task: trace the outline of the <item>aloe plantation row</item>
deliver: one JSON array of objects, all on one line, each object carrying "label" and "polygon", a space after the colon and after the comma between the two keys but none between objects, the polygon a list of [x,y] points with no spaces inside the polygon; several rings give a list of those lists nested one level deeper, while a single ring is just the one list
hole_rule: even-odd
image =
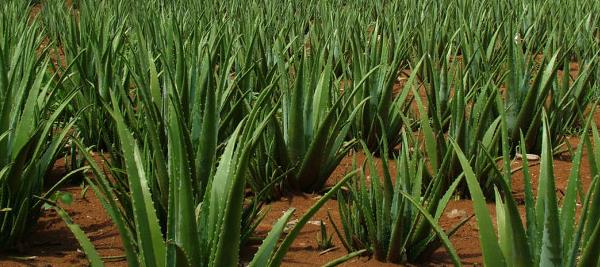
[{"label": "aloe plantation row", "polygon": [[[444,247],[455,266],[462,262],[449,237],[469,220],[465,219],[451,229],[442,229],[439,221],[451,199],[472,199],[485,266],[596,266],[600,259],[600,134],[592,117],[600,96],[600,2],[593,0],[547,0],[311,1],[71,0],[4,0],[0,4],[0,249],[10,251],[28,237],[44,209],[55,209],[71,229],[92,266],[104,265],[93,244],[63,209],[58,191],[66,182],[81,181],[90,187],[119,232],[128,266],[239,266],[241,250],[255,237],[255,230],[269,211],[264,206],[289,194],[315,193],[322,195],[291,229],[286,228],[295,211],[291,208],[274,224],[247,266],[279,266],[304,225],[328,200],[337,199],[340,223],[330,225],[349,255],[329,263],[335,265],[361,255],[370,255],[379,261],[401,263],[426,261],[436,249]],[[541,157],[537,188],[533,188],[526,155],[521,162],[526,183],[524,218],[512,193],[513,157],[530,153]],[[574,161],[564,198],[557,199],[552,157],[568,152]],[[329,179],[343,158],[364,152],[365,162],[355,161],[342,179]],[[64,178],[51,183],[44,178],[60,157],[68,159]],[[581,177],[584,151],[593,181],[584,189]],[[578,133],[579,145],[572,148],[565,137]],[[485,201],[496,201],[495,217],[489,214]]]}]

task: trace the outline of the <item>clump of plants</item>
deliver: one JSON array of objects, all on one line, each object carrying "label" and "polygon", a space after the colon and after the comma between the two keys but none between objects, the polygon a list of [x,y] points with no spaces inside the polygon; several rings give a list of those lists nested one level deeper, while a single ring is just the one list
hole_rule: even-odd
[{"label": "clump of plants", "polygon": [[45,175],[53,166],[55,161],[66,142],[66,138],[74,122],[73,120],[58,120],[74,96],[74,91],[58,95],[56,83],[63,82],[59,76],[46,74],[49,63],[48,50],[42,50],[38,56],[36,52],[43,40],[42,30],[37,19],[30,22],[25,14],[30,10],[26,1],[10,1],[0,4],[0,31],[3,37],[0,43],[0,223],[0,249],[13,248],[36,223],[40,215],[40,209],[44,203],[41,199],[51,195],[59,187],[46,184]]},{"label": "clump of plants", "polygon": [[452,258],[453,263],[457,266],[461,264],[454,248],[448,238],[465,220],[454,229],[447,233],[439,226],[438,222],[460,179],[456,180],[448,191],[442,195],[436,194],[433,188],[441,178],[427,176],[424,158],[419,152],[409,152],[409,138],[404,133],[403,138],[403,145],[399,156],[393,160],[397,170],[393,172],[384,153],[381,162],[382,176],[373,156],[363,142],[363,147],[366,158],[363,167],[351,185],[348,194],[338,193],[339,211],[341,218],[341,226],[333,226],[344,247],[350,252],[365,249],[380,261],[397,263],[410,262],[415,262],[430,255],[439,247],[444,246]]},{"label": "clump of plants", "polygon": [[[448,238],[461,224],[444,232],[438,222],[451,197],[474,200],[486,265],[595,265],[598,239],[597,212],[598,133],[596,127],[582,118],[599,94],[600,2],[593,0],[568,1],[482,0],[396,1],[262,1],[116,0],[38,1],[0,0],[0,249],[14,248],[40,216],[40,207],[54,208],[76,237],[93,266],[102,266],[102,259],[84,233],[57,204],[56,191],[77,172],[99,199],[119,232],[129,266],[238,266],[240,250],[253,236],[266,213],[262,206],[287,194],[322,193],[335,169],[350,153],[366,153],[366,162],[354,163],[352,171],[321,198],[286,236],[282,232],[293,211],[289,210],[274,224],[249,266],[279,266],[300,229],[326,200],[337,195],[341,224],[322,225],[317,242],[322,250],[332,246],[332,228],[349,254],[331,262],[330,266],[366,253],[383,262],[416,263],[443,245],[457,266],[461,263]],[[579,169],[575,167],[563,202],[553,197],[552,155],[561,152],[565,137],[574,126],[583,128],[582,143],[575,153],[574,165],[579,165],[586,151],[595,179],[587,196],[580,187]],[[542,170],[537,198],[527,189],[525,223],[520,219],[511,195],[510,155],[529,153],[542,154]],[[70,149],[66,177],[51,185],[44,177],[68,142]],[[494,230],[485,207],[485,200],[496,199],[498,231]],[[573,226],[571,220],[580,201],[582,215]],[[91,153],[102,153],[103,163],[97,163]]]},{"label": "clump of plants", "polygon": [[[598,146],[600,139],[597,128],[588,120],[586,128],[592,127],[592,139],[584,133],[573,159],[573,165],[564,197],[560,202],[557,197],[556,192],[554,169],[552,165],[552,151],[549,124],[544,114],[540,173],[538,179],[537,197],[533,195],[532,176],[529,170],[527,157],[523,157],[523,167],[525,190],[525,221],[521,218],[516,202],[510,190],[510,168],[505,169],[505,178],[498,183],[496,194],[496,211],[497,233],[494,228],[480,186],[476,181],[473,171],[460,148],[455,148],[465,172],[465,176],[473,198],[473,205],[479,228],[479,234],[485,265],[492,266],[587,266],[596,265],[600,259],[597,253],[600,236],[600,224],[597,219],[599,212],[596,202],[598,197],[599,183],[598,162],[599,154]],[[584,149],[588,151],[590,168],[593,179],[588,190],[584,192],[581,183],[581,164]],[[526,156],[525,139],[522,135],[521,152]],[[575,216],[578,206],[582,206],[579,217]]]},{"label": "clump of plants", "polygon": [[318,249],[322,251],[324,251],[328,249],[335,247],[334,246],[332,241],[333,235],[328,235],[327,230],[325,223],[321,220],[319,225],[320,227],[320,231],[318,235],[316,240],[317,240]]}]

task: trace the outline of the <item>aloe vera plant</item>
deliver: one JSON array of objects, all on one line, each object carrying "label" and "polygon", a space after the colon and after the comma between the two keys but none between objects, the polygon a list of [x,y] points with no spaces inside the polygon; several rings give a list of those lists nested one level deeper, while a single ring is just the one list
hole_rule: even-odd
[{"label": "aloe vera plant", "polygon": [[[497,237],[492,224],[492,219],[485,207],[485,200],[477,183],[472,169],[459,147],[455,146],[456,151],[460,158],[473,199],[475,212],[480,230],[480,237],[484,258],[484,263],[489,266],[586,266],[595,265],[600,261],[597,253],[600,224],[595,219],[599,211],[595,204],[598,187],[598,151],[596,142],[600,140],[597,128],[588,121],[586,128],[592,128],[594,144],[586,134],[581,136],[581,142],[575,154],[565,196],[560,207],[556,194],[555,179],[552,163],[552,150],[547,119],[544,114],[541,162],[536,199],[531,186],[532,175],[529,171],[527,159],[523,159],[523,166],[525,190],[525,224],[521,219],[516,202],[511,193],[508,177],[500,181],[496,193],[496,207]],[[584,148],[589,151],[590,166],[593,180],[585,196],[581,190],[580,170]],[[582,204],[581,213],[578,220],[575,214],[578,202]],[[526,153],[525,138],[521,136],[521,152]],[[505,171],[505,175],[510,175],[510,171]]]},{"label": "aloe vera plant", "polygon": [[[427,177],[423,156],[418,153],[409,152],[409,140],[404,133],[402,149],[399,156],[395,160],[397,171],[392,172],[384,152],[381,164],[383,176],[379,175],[373,156],[364,142],[363,146],[366,157],[365,166],[351,186],[350,191],[346,197],[343,192],[338,193],[339,209],[342,222],[341,229],[334,225],[335,230],[342,241],[343,246],[350,252],[366,249],[375,256],[377,260],[397,263],[408,262],[415,262],[428,256],[438,248],[444,246],[451,257],[454,264],[460,266],[461,262],[448,238],[465,220],[447,234],[438,224],[441,215],[460,180],[459,178],[443,195],[435,193],[434,185],[440,181],[441,177]],[[369,170],[368,176],[365,170]]]},{"label": "aloe vera plant", "polygon": [[[541,147],[542,113],[544,109],[548,114],[549,125],[552,135],[550,136],[551,146],[557,146],[562,140],[562,136],[567,128],[571,127],[576,121],[578,112],[582,112],[588,104],[588,95],[591,91],[583,90],[593,86],[593,80],[590,75],[595,65],[592,61],[582,62],[582,68],[579,74],[571,84],[568,56],[570,51],[557,51],[552,54],[548,43],[538,71],[536,71],[535,55],[522,52],[522,45],[516,44],[511,39],[508,56],[509,69],[506,79],[506,113],[507,125],[511,140],[515,143],[519,140],[520,131],[525,134],[525,145],[531,152],[539,152]],[[559,81],[558,74],[558,68],[563,68],[563,76]],[[551,99],[551,104],[547,105],[548,99]],[[526,48],[527,52],[532,48]]]},{"label": "aloe vera plant", "polygon": [[[452,148],[451,139],[455,141],[469,156],[469,160],[474,164],[474,170],[487,196],[493,192],[493,181],[499,178],[499,173],[496,168],[496,158],[500,150],[500,118],[496,115],[498,108],[495,102],[498,96],[498,89],[490,80],[471,83],[469,79],[469,69],[463,70],[460,65],[451,62],[450,58],[457,56],[450,53],[439,64],[426,57],[422,58],[414,68],[415,72],[423,71],[430,81],[426,86],[426,96],[427,106],[419,96],[419,92],[415,86],[411,87],[418,112],[419,125],[423,136],[424,150],[429,160],[432,173],[442,175],[442,188],[448,189],[461,172],[459,162]],[[458,195],[465,197],[469,194],[462,183],[458,188]]]},{"label": "aloe vera plant", "polygon": [[[360,136],[365,140],[369,148],[374,151],[379,149],[379,140],[385,135],[389,139],[388,144],[392,150],[401,140],[400,132],[406,120],[401,117],[407,115],[410,106],[409,93],[415,80],[416,73],[412,73],[411,77],[399,92],[394,92],[398,74],[404,66],[403,61],[407,56],[408,51],[402,44],[409,39],[409,27],[403,27],[404,31],[392,36],[395,32],[387,29],[382,25],[376,24],[373,30],[368,33],[371,37],[357,37],[361,32],[357,30],[351,32],[355,35],[351,39],[352,63],[347,68],[352,70],[349,81],[359,81],[364,77],[368,77],[359,87],[359,91],[354,95],[353,104],[362,106],[362,101],[368,98],[354,124],[355,130],[354,136]],[[374,68],[374,73],[367,76]]]},{"label": "aloe vera plant", "polygon": [[329,176],[345,155],[352,148],[354,141],[347,142],[347,136],[350,130],[351,123],[366,100],[351,109],[350,104],[353,95],[357,93],[358,89],[373,71],[368,73],[350,89],[345,94],[350,98],[341,98],[339,84],[332,71],[332,56],[326,56],[325,50],[309,52],[305,49],[302,56],[294,66],[296,72],[294,82],[288,89],[286,81],[293,79],[281,79],[281,85],[283,89],[282,112],[282,122],[277,122],[274,136],[278,153],[275,157],[280,160],[282,166],[293,169],[290,182],[294,189],[308,192],[312,192],[320,190]]}]

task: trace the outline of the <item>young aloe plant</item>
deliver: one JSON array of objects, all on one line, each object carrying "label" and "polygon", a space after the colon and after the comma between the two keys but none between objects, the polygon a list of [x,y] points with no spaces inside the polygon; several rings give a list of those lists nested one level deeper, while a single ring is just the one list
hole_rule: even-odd
[{"label": "young aloe plant", "polygon": [[[528,168],[527,157],[523,158],[523,166],[525,190],[525,223],[523,223],[509,185],[510,177],[498,181],[499,190],[496,191],[496,208],[497,236],[494,230],[480,187],[476,180],[472,169],[461,149],[455,143],[455,150],[462,164],[471,194],[480,232],[480,238],[484,259],[484,264],[488,266],[596,266],[600,259],[598,254],[600,235],[600,224],[597,219],[600,209],[594,204],[598,197],[599,184],[598,159],[600,155],[598,147],[599,135],[595,125],[591,126],[594,142],[585,133],[581,137],[581,142],[575,154],[565,196],[560,207],[556,194],[555,179],[552,163],[552,150],[547,120],[544,113],[543,118],[542,149],[540,171],[535,201],[531,184],[531,175]],[[593,179],[587,194],[582,198],[580,174],[581,162],[584,149],[588,149],[591,172]],[[526,139],[521,135],[521,153],[526,154]],[[576,216],[578,197],[582,207],[579,220]],[[510,176],[510,169],[505,170],[505,176]],[[591,118],[587,123],[586,130],[590,124]]]},{"label": "young aloe plant", "polygon": [[[424,139],[423,143],[433,173],[442,177],[442,187],[444,191],[452,184],[461,172],[458,159],[453,151],[450,140],[454,140],[469,156],[469,161],[473,162],[476,174],[487,196],[493,193],[493,181],[499,177],[499,173],[496,168],[496,158],[500,151],[499,141],[501,132],[499,126],[500,120],[496,114],[498,109],[495,102],[498,96],[497,89],[490,80],[469,83],[469,69],[463,70],[461,66],[451,62],[449,58],[454,57],[449,53],[439,66],[425,57],[416,66],[414,71],[424,71],[431,81],[427,86],[427,110],[415,87],[411,88],[415,96],[415,101],[419,114],[419,120]],[[458,189],[458,195],[467,196],[469,191],[461,184]],[[452,97],[449,95],[450,87],[454,88]]]},{"label": "young aloe plant", "polygon": [[[542,114],[545,109],[548,116],[550,131],[550,145],[555,147],[559,145],[566,130],[578,121],[577,113],[584,111],[588,105],[590,91],[584,89],[592,86],[593,80],[591,76],[596,60],[582,62],[581,71],[571,84],[569,61],[569,47],[564,47],[564,51],[551,52],[551,42],[548,43],[538,69],[535,55],[531,54],[530,47],[526,47],[524,53],[521,46],[510,39],[508,58],[509,70],[506,76],[506,96],[505,101],[507,126],[512,144],[518,143],[520,132],[524,133],[527,149],[533,152],[541,152]],[[563,69],[563,79],[558,78],[559,68]]]},{"label": "young aloe plant", "polygon": [[[350,188],[349,194],[338,193],[339,209],[342,222],[342,232],[337,226],[333,225],[345,248],[350,252],[366,249],[379,261],[399,263],[412,262],[425,258],[441,246],[444,246],[452,258],[453,264],[460,266],[461,262],[448,238],[466,219],[455,228],[447,233],[439,226],[438,221],[461,179],[457,179],[444,195],[432,194],[433,189],[441,177],[426,177],[424,158],[417,152],[409,152],[409,140],[404,133],[400,155],[395,161],[397,172],[392,172],[385,153],[382,159],[382,178],[378,173],[373,155],[369,151],[365,143],[363,143],[364,152],[366,156],[365,168],[360,173]],[[365,170],[369,170],[368,178]],[[428,188],[425,193],[422,188]]]},{"label": "young aloe plant", "polygon": [[[285,166],[292,171],[290,184],[297,190],[308,192],[313,192],[321,189],[329,176],[353,145],[355,141],[346,142],[347,137],[353,120],[366,100],[350,108],[350,102],[360,87],[373,71],[370,72],[344,93],[348,98],[340,96],[339,80],[334,77],[332,70],[332,55],[326,56],[325,49],[310,52],[305,49],[301,56],[294,65],[295,79],[291,88],[286,83],[287,79],[281,79],[280,87],[283,92],[283,98],[281,102],[282,120],[275,123],[275,144],[277,145],[275,158],[281,162],[281,166]],[[284,62],[279,62],[280,72],[292,72],[283,67]]]},{"label": "young aloe plant", "polygon": [[[363,138],[370,149],[376,151],[379,147],[379,141],[384,134],[389,138],[388,144],[392,150],[401,140],[400,133],[405,121],[402,117],[409,111],[409,93],[414,83],[417,72],[413,72],[401,91],[394,92],[398,74],[403,66],[402,62],[407,56],[407,47],[403,45],[409,37],[409,26],[401,27],[406,30],[395,35],[391,30],[377,23],[367,37],[363,37],[360,30],[356,29],[352,30],[351,46],[352,56],[351,65],[342,60],[342,64],[348,64],[345,68],[352,70],[348,81],[358,81],[367,76],[365,81],[359,86],[352,103],[361,106],[364,99],[368,99],[354,123],[354,136],[359,136]],[[374,73],[366,75],[375,68]]]},{"label": "young aloe plant", "polygon": [[332,241],[333,235],[328,235],[327,231],[327,227],[323,221],[321,219],[320,224],[320,231],[316,238],[319,250],[323,250],[323,251],[331,248],[335,246],[333,244]]}]

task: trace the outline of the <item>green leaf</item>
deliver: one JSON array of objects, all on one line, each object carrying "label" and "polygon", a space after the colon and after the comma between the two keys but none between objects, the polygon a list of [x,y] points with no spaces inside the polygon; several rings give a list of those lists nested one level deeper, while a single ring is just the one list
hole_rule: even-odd
[{"label": "green leaf", "polygon": [[218,215],[216,243],[214,250],[214,257],[211,257],[211,266],[233,266],[237,264],[239,259],[240,225],[243,200],[244,196],[243,191],[246,183],[244,178],[245,170],[236,173],[236,167],[244,162],[237,162],[238,155],[233,153],[233,149],[236,145],[238,141],[238,133],[245,123],[241,123],[237,128],[228,143],[225,152],[220,161],[212,185],[216,190],[211,193],[211,214],[214,200],[218,205],[219,209],[215,211]]},{"label": "green leaf", "polygon": [[148,180],[145,173],[141,153],[134,138],[125,125],[120,111],[116,110],[112,113],[114,116],[123,152],[130,190],[136,228],[137,238],[139,245],[140,254],[143,264],[149,267],[157,267],[164,266],[166,258],[166,254],[165,245],[148,183]]},{"label": "green leaf", "polygon": [[346,262],[354,258],[364,254],[369,250],[366,249],[363,249],[349,253],[346,255],[331,261],[323,265],[322,267],[332,267],[337,266]]},{"label": "green leaf", "polygon": [[442,242],[450,256],[454,265],[457,266],[462,266],[460,259],[456,251],[452,245],[448,237],[444,231],[434,218],[429,214],[425,208],[420,205],[418,201],[414,199],[407,193],[403,191],[400,191],[401,194],[411,202],[413,206],[417,208],[421,214],[422,214],[432,227]]},{"label": "green leaf", "polygon": [[[169,265],[176,264],[181,261],[188,262],[193,266],[198,265],[200,246],[197,236],[198,231],[194,214],[190,211],[194,210],[195,205],[190,173],[191,169],[185,140],[183,134],[183,122],[179,120],[182,117],[172,98],[169,105],[169,118],[167,126],[168,134],[168,147],[169,155],[168,160],[170,187],[169,194],[169,200],[167,240],[171,241],[174,245],[168,246],[167,256]],[[178,246],[190,259],[179,259],[177,251]]]},{"label": "green leaf", "polygon": [[[571,250],[570,246],[572,242],[574,234],[574,230],[576,225],[572,220],[575,218],[577,205],[578,187],[580,183],[580,171],[584,148],[584,144],[582,142],[577,149],[572,164],[565,195],[560,213],[560,221],[561,235],[563,238],[563,255],[562,253],[563,262],[568,259],[568,255]],[[588,132],[588,128],[591,117],[586,124],[583,131],[584,133]]]},{"label": "green leaf", "polygon": [[287,210],[283,216],[278,219],[267,236],[263,241],[261,245],[248,266],[251,267],[267,266],[268,263],[271,258],[272,254],[275,250],[276,246],[283,231],[286,225],[294,211],[294,209],[292,208]]},{"label": "green leaf", "polygon": [[92,267],[99,267],[104,265],[97,251],[94,246],[89,239],[77,224],[75,224],[65,210],[57,206],[54,207],[59,217],[61,217],[67,226],[75,236]]},{"label": "green leaf", "polygon": [[549,131],[547,127],[547,120],[544,118],[544,129],[542,135],[542,148],[540,172],[538,191],[537,209],[538,215],[538,222],[543,222],[542,249],[540,257],[540,266],[562,266],[562,246],[557,201],[556,197],[554,180],[552,152],[550,142]]},{"label": "green leaf", "polygon": [[469,190],[471,193],[473,205],[479,229],[480,242],[484,259],[484,264],[487,266],[506,266],[506,261],[504,257],[501,253],[501,250],[497,240],[492,221],[486,206],[486,202],[481,189],[474,172],[469,162],[460,148],[457,143],[451,140],[451,142],[462,166],[466,179]]}]

